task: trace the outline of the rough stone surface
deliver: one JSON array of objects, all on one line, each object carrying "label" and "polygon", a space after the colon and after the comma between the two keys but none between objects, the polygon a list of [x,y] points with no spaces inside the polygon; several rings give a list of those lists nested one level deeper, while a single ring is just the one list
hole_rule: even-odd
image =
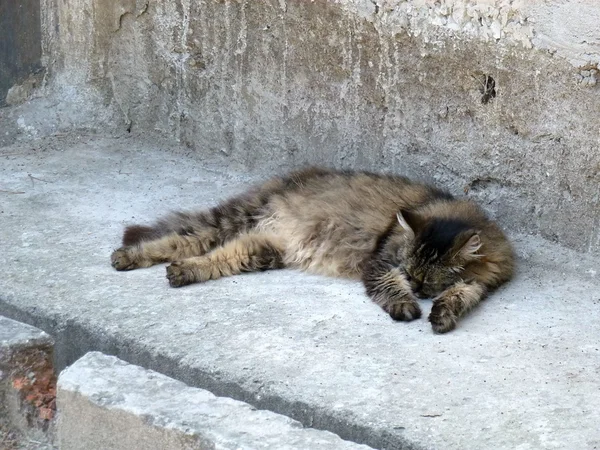
[{"label": "rough stone surface", "polygon": [[35,327],[0,316],[0,360],[4,363],[8,363],[14,354],[24,349],[34,347],[52,347],[54,342],[52,338],[45,332]]},{"label": "rough stone surface", "polygon": [[[386,169],[439,182],[455,192],[469,191],[486,204],[511,231],[537,233],[548,239],[582,251],[600,253],[600,155],[597,151],[600,110],[600,91],[597,84],[600,49],[597,28],[600,6],[586,0],[531,2],[520,0],[318,0],[223,0],[152,2],[145,0],[76,0],[66,3],[55,0],[42,1],[44,50],[51,80],[49,90],[55,98],[81,112],[81,118],[110,118],[110,122],[95,121],[96,129],[112,126],[175,137],[203,158],[225,157],[253,169],[291,167],[307,162],[355,168]],[[32,124],[25,118],[24,133]]]},{"label": "rough stone surface", "polygon": [[188,387],[184,383],[97,352],[87,354],[62,372],[59,378],[58,404],[60,413],[59,438],[61,450],[86,450],[95,448],[108,450],[177,449],[262,449],[285,450],[328,449],[335,450],[368,449],[368,447],[345,441],[331,433],[303,427],[296,421],[269,411],[257,410],[245,403],[222,397],[218,397],[205,390]]},{"label": "rough stone surface", "polygon": [[[513,235],[520,260],[516,279],[487,300],[449,335],[434,335],[425,319],[406,324],[395,323],[367,299],[359,283],[284,271],[249,274],[179,289],[169,289],[163,266],[125,273],[114,272],[109,263],[110,252],[119,245],[123,224],[150,220],[170,209],[206,206],[241,190],[255,178],[225,157],[208,159],[184,146],[179,147],[155,137],[145,139],[132,133],[124,136],[64,135],[17,143],[0,151],[0,230],[0,263],[4,269],[0,284],[0,312],[36,325],[56,336],[59,366],[64,367],[91,350],[99,350],[168,375],[191,385],[293,417],[305,424],[375,448],[514,449],[594,448],[600,445],[599,376],[600,295],[597,259],[553,245],[532,236]],[[422,301],[425,318],[431,303]]]}]

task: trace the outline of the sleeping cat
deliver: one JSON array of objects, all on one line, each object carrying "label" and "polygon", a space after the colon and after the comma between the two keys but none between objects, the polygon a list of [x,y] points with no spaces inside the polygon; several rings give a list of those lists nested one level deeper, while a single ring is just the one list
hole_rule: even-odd
[{"label": "sleeping cat", "polygon": [[510,279],[515,259],[511,246],[500,228],[472,201],[454,199],[452,195],[427,185],[410,181],[403,177],[362,172],[342,172],[325,169],[311,168],[273,179],[206,211],[173,213],[150,226],[133,225],[125,229],[122,248],[112,252],[111,261],[116,270],[129,270],[171,261],[166,270],[170,286],[177,287],[247,272],[286,268],[295,268],[314,273],[362,280],[368,295],[395,320],[409,321],[422,315],[416,298],[434,298],[429,320],[435,332],[444,333],[455,328],[458,318],[480,302],[487,292]]}]

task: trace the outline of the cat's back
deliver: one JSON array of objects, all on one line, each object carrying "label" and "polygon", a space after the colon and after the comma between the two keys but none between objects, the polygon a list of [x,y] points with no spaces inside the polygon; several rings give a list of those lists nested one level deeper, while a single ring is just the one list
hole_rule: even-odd
[{"label": "cat's back", "polygon": [[286,184],[289,188],[283,190],[277,201],[277,206],[286,206],[299,214],[320,216],[325,215],[334,216],[339,215],[356,219],[357,214],[363,213],[374,214],[376,218],[391,217],[401,208],[412,208],[435,199],[452,199],[451,195],[426,184],[415,182],[400,176],[373,173],[364,171],[338,171],[326,169],[311,169],[295,172],[286,177]]},{"label": "cat's back", "polygon": [[288,263],[309,271],[331,275],[355,277],[359,275],[361,263],[372,251],[378,238],[389,227],[399,209],[412,208],[432,200],[452,197],[430,186],[413,182],[404,177],[360,172],[338,171],[322,169],[309,169],[305,171],[295,172],[280,180],[284,188],[271,199],[267,213],[260,226],[267,228],[281,236],[287,244]]}]

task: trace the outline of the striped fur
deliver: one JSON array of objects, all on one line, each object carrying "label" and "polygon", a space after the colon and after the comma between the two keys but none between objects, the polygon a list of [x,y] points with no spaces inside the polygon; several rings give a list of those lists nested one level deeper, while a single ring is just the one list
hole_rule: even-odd
[{"label": "striped fur", "polygon": [[343,172],[313,168],[275,178],[213,208],[198,212],[178,212],[159,220],[151,226],[135,225],[124,230],[123,247],[112,253],[112,264],[118,270],[129,270],[172,261],[166,270],[170,285],[176,287],[246,272],[287,267],[314,273],[362,280],[370,297],[396,320],[414,320],[422,315],[415,297],[434,297],[434,305],[429,318],[435,332],[445,332],[455,328],[458,319],[481,300],[486,293],[511,278],[513,270],[513,252],[505,236],[495,223],[489,220],[478,206],[469,201],[455,199],[449,194],[430,186],[401,177],[360,172]]}]

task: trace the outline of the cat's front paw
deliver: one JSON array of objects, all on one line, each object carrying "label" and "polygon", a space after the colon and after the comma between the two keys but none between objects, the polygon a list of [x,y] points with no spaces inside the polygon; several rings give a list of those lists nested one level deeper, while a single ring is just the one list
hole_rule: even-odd
[{"label": "cat's front paw", "polygon": [[186,263],[183,261],[176,261],[169,265],[166,269],[167,274],[167,278],[171,287],[180,287],[191,284],[196,282],[196,277],[194,271],[190,267],[186,267]]},{"label": "cat's front paw", "polygon": [[392,319],[399,321],[409,321],[417,319],[421,317],[421,311],[419,306],[417,302],[411,299],[412,300],[407,300],[393,303],[388,306],[387,311]]},{"label": "cat's front paw", "polygon": [[133,270],[140,267],[134,257],[133,253],[129,247],[121,247],[113,252],[111,256],[111,263],[112,267],[119,271]]},{"label": "cat's front paw", "polygon": [[455,329],[457,322],[457,317],[448,305],[440,301],[436,301],[433,305],[429,316],[429,320],[432,325],[433,330],[437,333],[445,333]]}]

